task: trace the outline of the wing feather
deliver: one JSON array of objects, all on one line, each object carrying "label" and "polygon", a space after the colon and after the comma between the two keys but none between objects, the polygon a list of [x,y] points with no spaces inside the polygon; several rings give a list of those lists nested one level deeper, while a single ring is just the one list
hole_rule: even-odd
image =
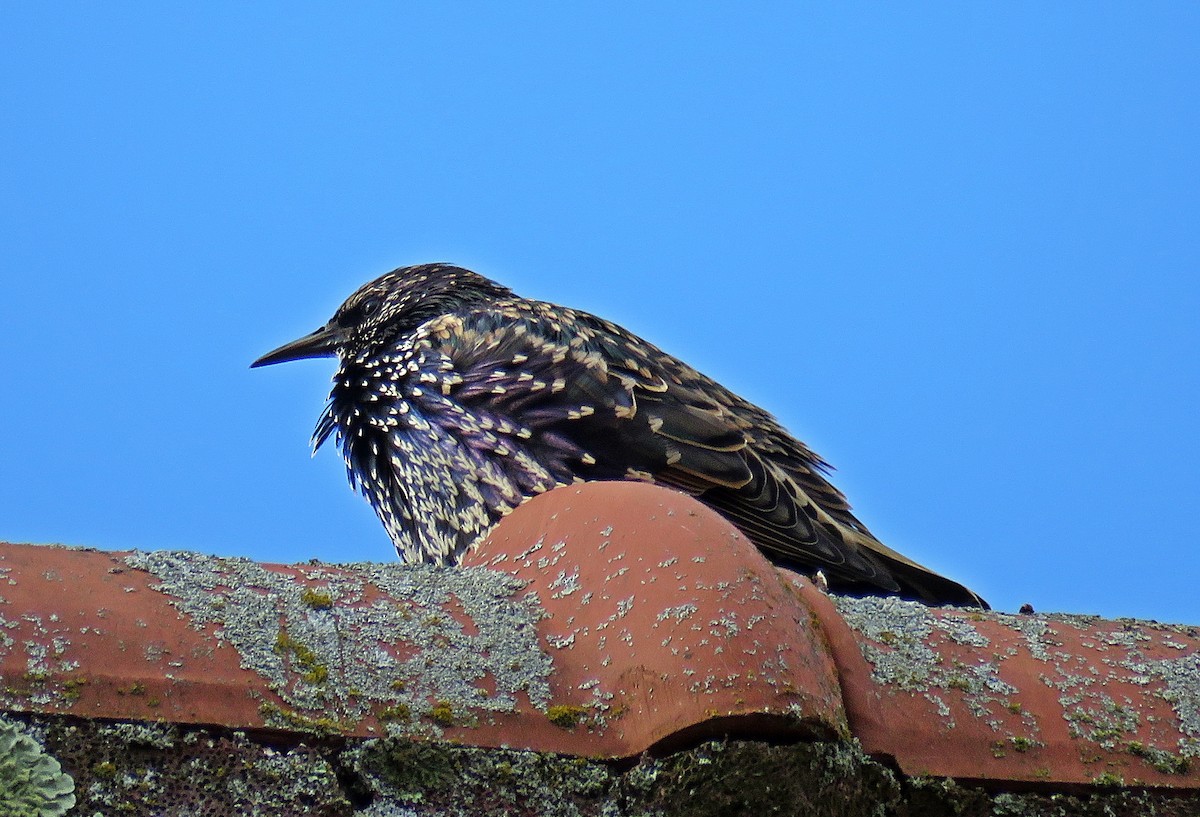
[{"label": "wing feather", "polygon": [[726,516],[766,553],[778,561],[829,573],[835,585],[929,597],[936,593],[951,600],[977,599],[968,591],[882,545],[852,513],[843,495],[824,477],[830,467],[762,410],[643,340],[598,317],[540,302],[515,301],[433,320],[422,331],[443,370],[448,366],[456,376],[446,395],[476,415],[507,419],[514,431],[511,443],[522,455],[545,464],[557,479],[622,479],[636,473],[692,494]]}]

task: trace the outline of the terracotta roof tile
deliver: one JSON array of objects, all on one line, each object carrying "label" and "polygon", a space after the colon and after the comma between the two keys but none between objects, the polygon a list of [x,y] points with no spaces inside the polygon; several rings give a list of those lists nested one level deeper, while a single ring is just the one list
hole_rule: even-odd
[{"label": "terracotta roof tile", "polygon": [[513,747],[588,757],[626,758],[695,745],[706,737],[726,735],[773,740],[856,737],[871,756],[890,757],[907,776],[935,775],[1005,785],[1134,784],[1188,790],[1200,788],[1200,633],[1189,627],[1061,615],[1019,615],[927,607],[894,599],[826,597],[803,577],[773,567],[732,526],[701,504],[673,491],[630,483],[592,483],[553,491],[516,508],[460,569],[381,564],[281,566],[177,552],[115,553],[46,546],[0,544],[0,702],[9,713],[208,724],[238,729],[367,737],[385,734],[483,747]]}]

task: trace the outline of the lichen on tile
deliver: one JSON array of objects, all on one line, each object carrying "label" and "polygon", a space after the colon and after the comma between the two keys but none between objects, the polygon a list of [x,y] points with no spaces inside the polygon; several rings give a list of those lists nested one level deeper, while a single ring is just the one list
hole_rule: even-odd
[{"label": "lichen on tile", "polygon": [[[536,623],[543,614],[535,598],[520,595],[523,583],[506,574],[482,568],[445,568],[423,565],[375,564],[268,566],[245,559],[211,557],[187,551],[136,552],[125,558],[128,566],[154,574],[154,586],[197,626],[236,649],[242,666],[259,674],[288,705],[303,714],[348,721],[360,719],[374,707],[404,708],[413,716],[412,729],[418,729],[417,717],[430,715],[437,701],[450,701],[458,712],[475,716],[515,710],[522,695],[539,709],[548,705],[551,659],[539,644]],[[407,722],[396,718],[392,725],[404,729]]]}]

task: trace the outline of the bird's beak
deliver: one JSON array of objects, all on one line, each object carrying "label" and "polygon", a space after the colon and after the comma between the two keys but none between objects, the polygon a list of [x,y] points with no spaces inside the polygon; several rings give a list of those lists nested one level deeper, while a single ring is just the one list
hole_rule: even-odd
[{"label": "bird's beak", "polygon": [[305,336],[284,345],[260,357],[251,364],[251,368],[308,358],[335,356],[337,347],[342,335],[336,323],[332,322]]}]

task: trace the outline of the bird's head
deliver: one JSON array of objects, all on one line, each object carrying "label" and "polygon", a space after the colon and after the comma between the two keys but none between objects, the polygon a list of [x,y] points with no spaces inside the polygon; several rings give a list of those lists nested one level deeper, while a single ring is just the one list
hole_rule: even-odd
[{"label": "bird's head", "polygon": [[311,333],[271,351],[254,362],[252,368],[300,359],[338,355],[344,358],[367,354],[388,346],[430,319],[480,301],[511,296],[510,290],[476,273],[453,265],[437,263],[398,268],[362,286],[339,307],[328,323]]}]

